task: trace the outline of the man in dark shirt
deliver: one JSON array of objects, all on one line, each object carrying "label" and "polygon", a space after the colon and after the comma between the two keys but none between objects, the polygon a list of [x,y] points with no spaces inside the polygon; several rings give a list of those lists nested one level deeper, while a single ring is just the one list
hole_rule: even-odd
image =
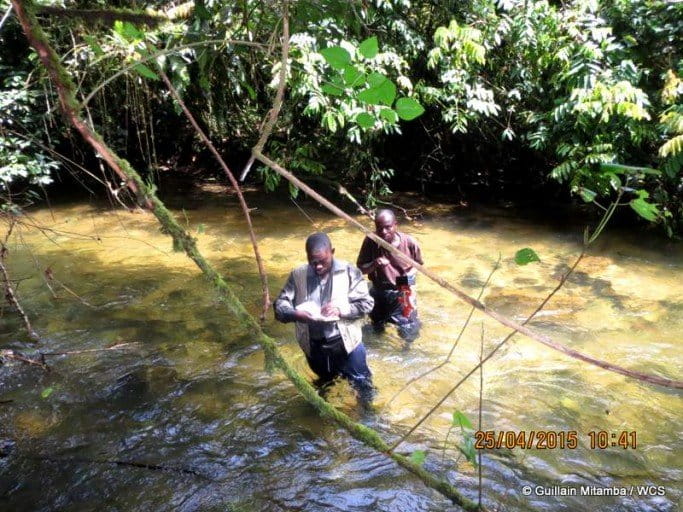
[{"label": "man in dark shirt", "polygon": [[314,233],[306,241],[306,251],[309,264],[294,268],[274,304],[275,318],[281,322],[296,322],[295,329],[297,340],[305,354],[310,368],[320,377],[319,384],[325,384],[340,374],[349,380],[352,386],[358,391],[361,402],[368,403],[372,399],[374,392],[371,380],[371,373],[367,365],[365,348],[362,342],[362,329],[363,317],[373,308],[373,299],[369,294],[367,285],[360,271],[349,263],[333,258],[334,250],[327,235],[323,233]]},{"label": "man in dark shirt", "polygon": [[[357,260],[357,265],[364,274],[368,274],[373,286],[370,292],[375,301],[370,317],[376,330],[382,331],[386,322],[396,323],[400,336],[409,341],[415,340],[419,334],[420,323],[417,314],[415,280],[417,272],[415,268],[366,236],[363,242]],[[390,209],[382,209],[377,211],[375,218],[375,234],[420,264],[423,264],[420,247],[415,239],[409,235],[398,231],[395,214]]]}]

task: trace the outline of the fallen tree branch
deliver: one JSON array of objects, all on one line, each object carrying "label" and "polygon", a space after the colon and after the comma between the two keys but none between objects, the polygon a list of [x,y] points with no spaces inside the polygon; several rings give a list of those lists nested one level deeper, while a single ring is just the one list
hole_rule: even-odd
[{"label": "fallen tree branch", "polygon": [[45,371],[50,371],[49,367],[45,362],[43,354],[41,354],[41,360],[32,359],[19,352],[12,350],[6,349],[2,349],[0,352],[0,361],[3,359],[14,360],[22,362],[30,365],[34,365],[39,367]]},{"label": "fallen tree branch", "polygon": [[253,249],[262,286],[262,311],[260,319],[263,322],[270,305],[270,301],[267,276],[259,250],[258,245],[251,218],[250,211],[238,182],[237,181],[226,163],[208,137],[200,127],[166,74],[160,66],[158,66],[161,78],[179,105],[201,139],[213,155],[223,170],[235,191],[238,197],[248,228],[249,234]]},{"label": "fallen tree branch", "polygon": [[[478,369],[486,362],[504,345],[519,331],[513,330],[484,358],[473,368],[463,377],[407,432],[398,440],[392,445],[392,451],[396,448],[440,407],[451,394],[456,390]],[[522,325],[527,324],[547,303],[563,285],[585,255],[585,248],[584,248],[570,269],[565,273],[556,286],[551,292],[524,321]]]},{"label": "fallen tree branch", "polygon": [[[436,371],[446,365],[451,359],[452,355],[467,327],[476,308],[472,307],[456,339],[453,344],[449,353],[443,362],[431,368],[417,376],[412,378],[399,389],[387,402],[385,406],[386,408],[397,397],[411,385],[415,382]],[[499,267],[501,258],[500,254],[499,257],[495,265],[489,274],[478,295],[477,300],[481,298],[493,275]]]},{"label": "fallen tree branch", "polygon": [[347,214],[308,186],[283,167],[260,152],[254,152],[255,158],[269,167],[334,213],[359,229],[368,237],[400,259],[408,263],[443,288],[445,288],[464,302],[474,307],[486,315],[522,334],[551,348],[574,358],[613,372],[648,383],[669,388],[683,389],[683,381],[648,374],[627,369],[615,364],[592,357],[575,350],[555,341],[548,336],[534,331],[514,321],[487,307],[478,300],[468,295],[391,245],[379,237],[375,233]]}]

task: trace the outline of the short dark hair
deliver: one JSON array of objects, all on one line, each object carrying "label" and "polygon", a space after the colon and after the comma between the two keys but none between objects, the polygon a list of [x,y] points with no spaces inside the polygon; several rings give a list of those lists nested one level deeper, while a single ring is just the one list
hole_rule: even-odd
[{"label": "short dark hair", "polygon": [[327,233],[318,232],[310,235],[306,240],[305,246],[307,254],[311,254],[318,251],[325,250],[332,250],[332,245]]},{"label": "short dark hair", "polygon": [[396,216],[393,210],[386,208],[384,209],[380,209],[376,211],[375,215],[375,219],[379,218],[381,216],[387,216],[391,218],[393,222],[396,222]]}]

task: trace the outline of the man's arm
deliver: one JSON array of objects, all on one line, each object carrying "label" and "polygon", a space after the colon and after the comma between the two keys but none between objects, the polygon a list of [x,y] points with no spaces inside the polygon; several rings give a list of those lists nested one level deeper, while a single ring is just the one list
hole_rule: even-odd
[{"label": "man's arm", "polygon": [[367,282],[363,277],[362,273],[357,268],[350,266],[348,271],[350,280],[348,299],[349,303],[349,311],[341,311],[341,316],[346,319],[353,319],[360,318],[364,315],[369,313],[373,309],[374,303],[374,299],[369,294]]},{"label": "man's arm", "polygon": [[297,321],[307,323],[311,320],[310,314],[303,311],[297,311],[294,306],[294,299],[296,291],[296,286],[294,280],[294,273],[291,272],[285,285],[273,304],[273,308],[276,320],[285,323]]},{"label": "man's arm", "polygon": [[424,264],[421,252],[421,249],[415,238],[411,236],[409,240],[411,242],[409,246],[410,254],[411,258],[421,265]]},{"label": "man's arm", "polygon": [[375,271],[379,267],[389,264],[389,260],[385,257],[381,256],[376,259],[374,257],[374,250],[375,242],[370,239],[371,238],[366,237],[363,242],[357,260],[356,265],[363,274],[369,274]]},{"label": "man's arm", "polygon": [[276,320],[286,323],[296,321],[295,315],[294,300],[296,289],[294,279],[294,273],[292,272],[289,276],[287,282],[274,302],[273,307]]}]

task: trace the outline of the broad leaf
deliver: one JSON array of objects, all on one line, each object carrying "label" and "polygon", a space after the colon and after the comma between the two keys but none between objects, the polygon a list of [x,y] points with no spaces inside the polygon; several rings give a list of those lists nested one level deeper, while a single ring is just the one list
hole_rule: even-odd
[{"label": "broad leaf", "polygon": [[363,102],[373,105],[384,105],[391,106],[396,95],[396,88],[395,83],[383,76],[383,80],[370,88],[362,91],[358,95],[358,99]]},{"label": "broad leaf", "polygon": [[515,257],[515,262],[519,265],[524,265],[528,264],[532,262],[541,262],[540,258],[534,250],[530,248],[525,248],[516,252]]},{"label": "broad leaf", "polygon": [[357,115],[355,119],[356,123],[360,126],[364,128],[368,128],[368,129],[373,127],[375,123],[375,118],[371,115],[365,112],[362,112]]},{"label": "broad leaf", "polygon": [[159,77],[148,67],[142,63],[138,63],[132,68],[139,74],[146,78],[155,80],[159,80]]},{"label": "broad leaf", "polygon": [[345,66],[349,64],[351,60],[351,56],[348,51],[338,45],[333,47],[329,47],[321,50],[321,54],[329,65],[335,69],[343,70]]},{"label": "broad leaf", "polygon": [[324,84],[321,88],[324,92],[330,95],[335,96],[342,96],[344,95],[344,91],[343,89],[331,84]]},{"label": "broad leaf", "polygon": [[404,120],[409,121],[418,117],[424,113],[424,109],[417,101],[412,98],[403,97],[397,100],[395,108],[397,113],[400,118]]},{"label": "broad leaf", "polygon": [[396,124],[398,121],[398,116],[396,112],[392,109],[388,108],[384,108],[382,109],[381,109],[379,114],[381,118],[391,124]]},{"label": "broad leaf", "polygon": [[378,42],[377,37],[373,36],[363,41],[360,45],[359,48],[360,53],[365,57],[369,59],[375,57],[378,52]]},{"label": "broad leaf", "polygon": [[114,31],[120,35],[124,39],[128,41],[140,40],[144,38],[144,34],[137,29],[132,23],[125,21],[125,22],[118,20],[114,22]]},{"label": "broad leaf", "polygon": [[365,75],[352,65],[347,65],[344,69],[344,80],[347,86],[353,87],[357,87],[361,86],[365,84]]},{"label": "broad leaf", "polygon": [[579,188],[579,193],[582,199],[586,202],[591,202],[596,198],[597,194],[597,193],[589,189],[582,187]]},{"label": "broad leaf", "polygon": [[642,217],[651,222],[655,222],[660,213],[658,207],[654,204],[647,202],[646,199],[650,195],[645,191],[642,190],[638,191],[639,197],[628,202],[632,209]]},{"label": "broad leaf", "polygon": [[452,425],[454,426],[458,426],[462,429],[467,428],[467,429],[474,430],[473,426],[465,414],[458,410],[453,412]]}]

